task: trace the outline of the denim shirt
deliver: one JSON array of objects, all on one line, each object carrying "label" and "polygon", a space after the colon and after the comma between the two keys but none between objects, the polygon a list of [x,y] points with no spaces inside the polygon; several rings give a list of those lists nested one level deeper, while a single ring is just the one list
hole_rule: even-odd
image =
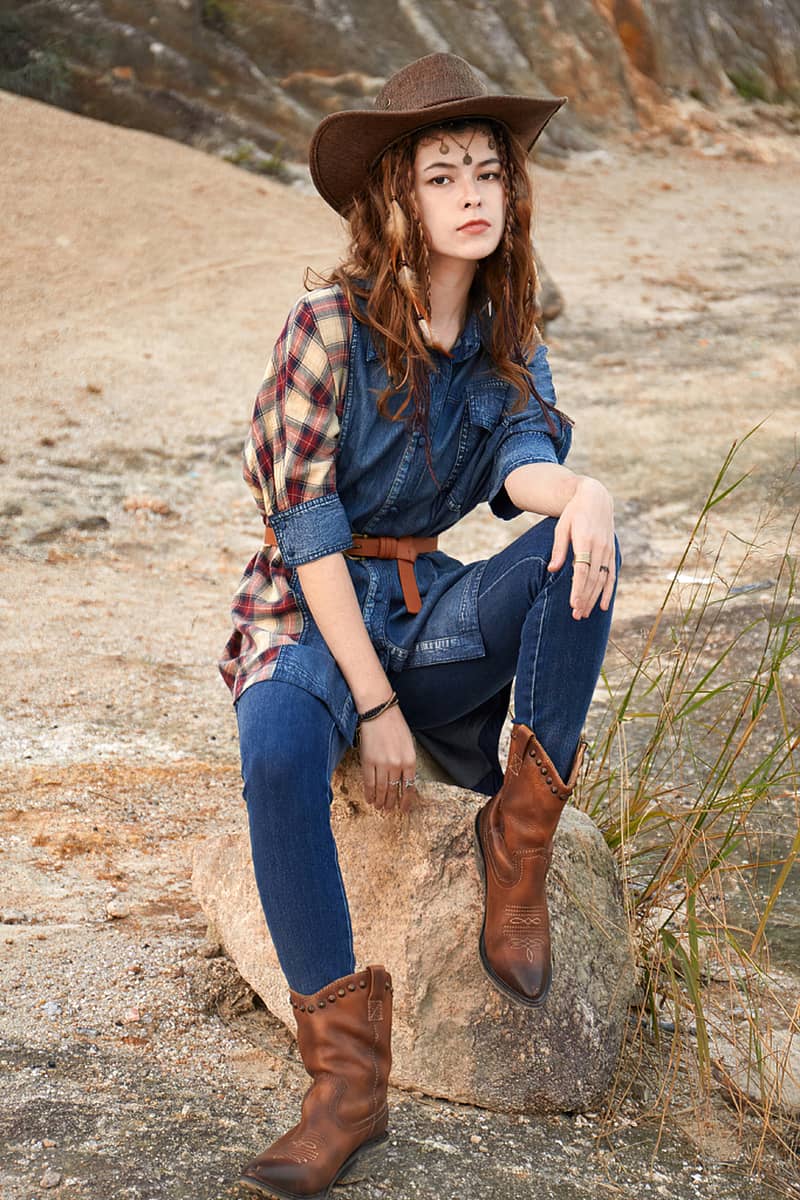
[{"label": "denim shirt", "polygon": [[[308,608],[296,568],[306,562],[351,547],[352,535],[429,536],[440,534],[485,500],[498,518],[509,519],[519,514],[503,487],[509,473],[520,466],[538,462],[564,462],[571,442],[571,426],[554,411],[552,434],[535,396],[521,412],[511,412],[517,395],[507,383],[497,377],[482,346],[479,316],[472,314],[449,354],[433,350],[434,369],[430,373],[429,439],[437,485],[429,472],[423,438],[401,421],[390,421],[378,412],[376,401],[388,381],[369,327],[353,313],[347,381],[335,458],[336,490],[269,515],[284,565],[291,569],[290,586],[303,619],[300,635],[280,645],[270,676],[305,688],[324,702],[347,740],[353,742],[357,715],[351,693]],[[396,561],[371,558],[345,558],[368,632],[385,671],[480,657],[485,652],[478,619],[477,598],[485,563],[464,564],[441,551],[420,555],[414,566],[423,607],[414,615],[406,610]],[[544,345],[538,345],[528,366],[539,394],[555,409],[556,399]]]}]

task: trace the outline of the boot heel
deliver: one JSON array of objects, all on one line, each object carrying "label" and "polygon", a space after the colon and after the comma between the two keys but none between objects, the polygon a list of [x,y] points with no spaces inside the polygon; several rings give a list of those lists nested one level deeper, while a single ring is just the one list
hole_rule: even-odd
[{"label": "boot heel", "polygon": [[334,1187],[344,1183],[349,1184],[359,1182],[378,1170],[384,1159],[388,1143],[388,1133],[359,1147],[345,1164],[335,1183]]}]

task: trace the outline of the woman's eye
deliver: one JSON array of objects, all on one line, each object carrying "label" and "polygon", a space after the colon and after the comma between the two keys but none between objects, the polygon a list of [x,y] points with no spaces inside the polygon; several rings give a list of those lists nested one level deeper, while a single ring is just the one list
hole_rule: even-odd
[{"label": "woman's eye", "polygon": [[432,184],[439,185],[450,181],[448,176],[441,175],[439,176],[433,177],[430,181]]},{"label": "woman's eye", "polygon": [[483,173],[478,177],[482,180],[496,180],[500,179],[500,174],[496,171],[491,171]]}]

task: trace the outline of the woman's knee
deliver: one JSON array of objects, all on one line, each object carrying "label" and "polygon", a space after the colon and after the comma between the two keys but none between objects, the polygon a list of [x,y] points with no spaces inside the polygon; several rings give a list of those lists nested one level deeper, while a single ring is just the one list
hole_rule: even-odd
[{"label": "woman's knee", "polygon": [[325,705],[314,696],[295,686],[268,681],[254,685],[243,694],[237,704],[242,776],[247,803],[292,805],[297,796],[307,796],[319,790],[326,794],[330,775],[331,741],[335,734],[335,725]]}]

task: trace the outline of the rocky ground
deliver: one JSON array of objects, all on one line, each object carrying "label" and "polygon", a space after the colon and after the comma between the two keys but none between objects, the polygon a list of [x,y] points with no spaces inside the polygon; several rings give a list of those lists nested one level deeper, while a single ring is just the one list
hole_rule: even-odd
[{"label": "rocky ground", "polygon": [[[238,1165],[286,1125],[302,1091],[303,1075],[290,1043],[211,945],[189,881],[194,841],[242,827],[234,717],[213,665],[227,634],[229,597],[259,537],[259,521],[239,476],[239,452],[256,386],[288,305],[301,290],[303,268],[332,264],[343,241],[339,224],[320,201],[147,134],[120,130],[0,93],[4,235],[0,256],[3,339],[0,639],[4,702],[0,722],[0,1143],[2,1200],[197,1197],[233,1196]],[[796,510],[797,344],[798,144],[772,125],[750,129],[750,154],[629,138],[538,172],[538,248],[566,296],[566,311],[547,337],[561,403],[577,420],[574,466],[605,478],[617,497],[625,563],[614,654],[632,653],[658,604],[695,514],[731,441],[765,422],[741,452],[752,478],[711,527],[749,537],[758,512],[782,493],[772,534],[765,533],[742,581],[757,584],[770,577],[786,517]],[[763,1197],[791,1194],[791,1162],[766,1147],[763,1176],[747,1174],[757,1141],[737,1139],[734,1115],[721,1099],[700,1107],[687,1090],[667,1129],[646,1115],[658,1093],[656,1062],[640,1071],[615,1117],[508,1118],[399,1092],[384,1170],[348,1195],[440,1198]],[[518,531],[476,512],[447,539],[452,552],[477,558],[504,545]]]}]

